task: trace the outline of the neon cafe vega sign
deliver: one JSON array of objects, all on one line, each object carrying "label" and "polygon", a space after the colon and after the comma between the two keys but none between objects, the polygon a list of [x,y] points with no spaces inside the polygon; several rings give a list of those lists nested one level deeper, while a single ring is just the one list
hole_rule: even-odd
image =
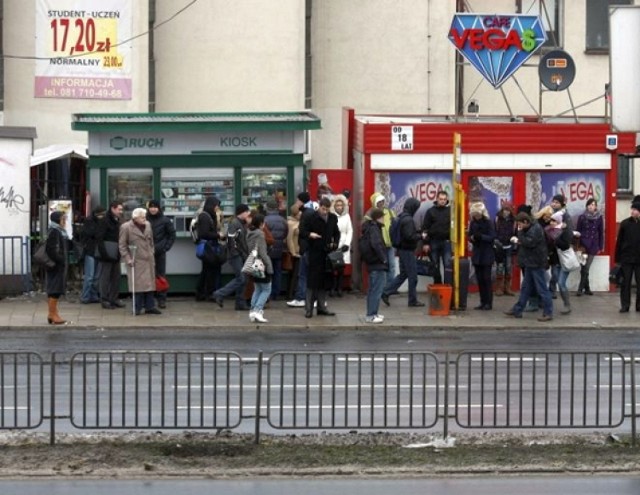
[{"label": "neon cafe vega sign", "polygon": [[453,18],[448,37],[455,47],[467,61],[473,65],[494,88],[498,88],[536,52],[547,40],[546,34],[539,16],[525,15],[517,15],[457,14]]}]

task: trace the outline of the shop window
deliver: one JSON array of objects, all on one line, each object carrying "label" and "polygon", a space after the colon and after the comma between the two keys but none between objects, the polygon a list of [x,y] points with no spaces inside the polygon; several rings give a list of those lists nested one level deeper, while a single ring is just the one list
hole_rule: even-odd
[{"label": "shop window", "polygon": [[633,159],[627,156],[620,155],[618,158],[617,171],[617,191],[618,195],[632,195],[633,187]]},{"label": "shop window", "polygon": [[129,169],[125,171],[117,170],[108,170],[108,202],[115,201],[119,201],[123,203],[124,209],[124,219],[129,220],[134,209],[138,207],[145,207],[148,200],[153,199],[153,173],[151,169],[143,169],[135,170]]},{"label": "shop window", "polygon": [[530,15],[540,15],[547,35],[547,42],[542,46],[549,47],[561,47],[560,32],[560,16],[561,10],[560,5],[563,0],[519,0],[517,3],[517,9],[518,13]]},{"label": "shop window", "polygon": [[287,183],[287,177],[286,168],[280,169],[263,170],[253,169],[243,169],[242,174],[242,192],[241,201],[253,209],[259,206],[265,206],[269,200],[275,200],[278,204],[278,209],[285,217],[287,213],[287,203],[286,199]]},{"label": "shop window", "polygon": [[608,52],[609,48],[609,7],[613,5],[632,5],[631,0],[586,0],[586,50],[593,52]]}]

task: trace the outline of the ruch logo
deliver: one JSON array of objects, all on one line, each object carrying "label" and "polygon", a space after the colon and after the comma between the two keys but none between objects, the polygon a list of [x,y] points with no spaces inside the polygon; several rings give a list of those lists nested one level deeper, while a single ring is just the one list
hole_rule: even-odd
[{"label": "ruch logo", "polygon": [[151,137],[145,138],[126,138],[121,136],[117,136],[110,139],[109,143],[111,148],[119,151],[126,148],[149,149],[158,149],[163,148],[164,143],[164,139]]},{"label": "ruch logo", "polygon": [[498,88],[536,52],[546,41],[546,34],[539,16],[525,15],[497,15],[457,14],[453,19],[448,37],[457,49],[483,76],[494,88]]}]

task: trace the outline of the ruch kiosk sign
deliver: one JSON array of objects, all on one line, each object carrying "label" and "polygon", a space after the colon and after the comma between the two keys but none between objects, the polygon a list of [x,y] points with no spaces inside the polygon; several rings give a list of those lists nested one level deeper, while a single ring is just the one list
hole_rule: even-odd
[{"label": "ruch kiosk sign", "polygon": [[496,90],[537,51],[546,41],[546,34],[539,16],[526,15],[476,14],[456,14],[453,19],[448,37],[457,49],[483,76]]}]

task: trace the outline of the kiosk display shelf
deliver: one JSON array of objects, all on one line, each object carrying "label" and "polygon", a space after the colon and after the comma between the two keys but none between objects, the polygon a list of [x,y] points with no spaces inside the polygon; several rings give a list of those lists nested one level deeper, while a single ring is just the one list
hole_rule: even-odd
[{"label": "kiosk display shelf", "polygon": [[244,169],[242,176],[242,188],[241,201],[253,209],[260,205],[265,205],[268,200],[275,199],[278,203],[280,210],[286,211],[287,175],[286,169],[274,169],[267,172],[254,169]]}]

